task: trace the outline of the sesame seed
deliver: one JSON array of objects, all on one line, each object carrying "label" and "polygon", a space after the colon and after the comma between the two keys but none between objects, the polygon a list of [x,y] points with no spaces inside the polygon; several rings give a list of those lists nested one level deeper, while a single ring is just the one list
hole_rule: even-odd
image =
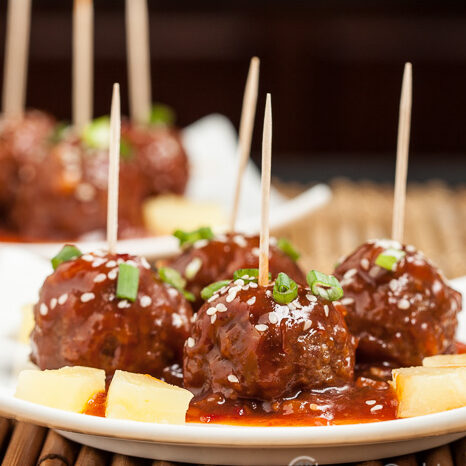
[{"label": "sesame seed", "polygon": [[168,284],[167,286],[167,291],[169,295],[173,298],[177,297],[179,294],[179,293],[176,289],[171,287]]},{"label": "sesame seed", "polygon": [[268,330],[268,326],[264,324],[259,324],[255,325],[256,330],[257,330],[261,332]]},{"label": "sesame seed", "polygon": [[312,326],[312,321],[308,320],[307,319],[304,323],[303,330],[306,331]]},{"label": "sesame seed", "polygon": [[406,251],[410,253],[414,253],[416,252],[416,248],[412,245],[407,245],[406,247]]},{"label": "sesame seed", "polygon": [[377,277],[381,269],[377,266],[373,266],[369,271],[369,275],[373,278]]},{"label": "sesame seed", "polygon": [[234,281],[234,285],[240,286],[240,287],[244,286],[245,283],[243,279],[239,278],[241,279],[238,279]]},{"label": "sesame seed", "polygon": [[118,270],[117,268],[113,269],[107,274],[107,275],[110,280],[115,280],[117,276]]},{"label": "sesame seed", "polygon": [[106,262],[107,262],[107,259],[103,258],[100,257],[100,258],[95,259],[92,264],[92,267],[95,268],[99,267],[100,266]]},{"label": "sesame seed", "polygon": [[118,265],[123,263],[125,262],[122,258],[118,258],[116,262],[117,262]]},{"label": "sesame seed", "polygon": [[207,302],[211,302],[217,299],[218,297],[219,299],[219,294],[213,294],[215,295],[211,295],[213,296],[207,300]]},{"label": "sesame seed", "polygon": [[223,312],[227,311],[227,307],[222,303],[218,303],[216,306],[217,311],[219,312]]},{"label": "sesame seed", "polygon": [[139,300],[140,302],[140,306],[144,308],[147,307],[152,304],[152,298],[146,295],[142,295]]},{"label": "sesame seed", "polygon": [[172,316],[172,324],[175,328],[179,328],[183,325],[183,321],[181,317],[178,313],[173,313]]},{"label": "sesame seed", "polygon": [[146,258],[142,257],[140,259],[143,267],[149,270],[151,267],[149,263]]},{"label": "sesame seed", "polygon": [[56,307],[57,303],[57,299],[56,298],[52,298],[50,301],[50,309],[52,309],[52,310]]},{"label": "sesame seed", "polygon": [[346,306],[346,305],[350,305],[354,303],[354,299],[350,297],[346,297],[346,298],[341,299],[341,304],[342,304]]},{"label": "sesame seed", "polygon": [[398,288],[398,281],[395,279],[391,279],[389,283],[389,288],[390,288],[392,292],[396,292],[396,291]]},{"label": "sesame seed", "polygon": [[239,246],[244,248],[247,247],[247,242],[243,236],[239,235],[235,235],[233,238],[233,241]]},{"label": "sesame seed", "polygon": [[258,284],[254,282],[250,282],[249,285],[251,288],[257,288],[258,286]]},{"label": "sesame seed", "polygon": [[370,265],[370,263],[368,259],[366,258],[362,258],[360,262],[360,265],[363,270],[368,270]]},{"label": "sesame seed", "polygon": [[397,303],[397,307],[402,310],[405,310],[410,308],[410,302],[406,299],[402,299]]},{"label": "sesame seed", "polygon": [[256,256],[257,257],[261,256],[260,255],[260,248],[256,247],[254,247],[251,251],[252,255]]},{"label": "sesame seed", "polygon": [[307,292],[306,297],[308,300],[308,301],[312,302],[316,302],[317,301],[317,297],[315,295],[308,293]]},{"label": "sesame seed", "polygon": [[215,314],[216,314],[217,310],[216,307],[210,307],[206,312],[206,314],[211,316]]},{"label": "sesame seed", "polygon": [[126,300],[122,300],[118,302],[117,307],[120,309],[128,308],[132,305]]},{"label": "sesame seed", "polygon": [[114,260],[111,260],[107,262],[106,267],[109,268],[115,267],[117,264],[118,263]]},{"label": "sesame seed", "polygon": [[100,274],[96,275],[93,281],[96,283],[99,283],[105,281],[107,277],[107,275],[103,273],[98,273]]},{"label": "sesame seed", "polygon": [[328,317],[329,315],[329,307],[326,303],[324,306],[324,308],[325,316]]},{"label": "sesame seed", "polygon": [[185,275],[187,279],[191,280],[195,277],[202,266],[202,260],[198,257],[196,257],[192,259],[192,261],[186,266],[185,271]]},{"label": "sesame seed", "polygon": [[42,315],[46,315],[48,312],[48,308],[46,304],[45,303],[41,303],[39,309],[40,314]]},{"label": "sesame seed", "polygon": [[274,312],[270,312],[269,315],[269,319],[270,323],[275,324],[279,323],[278,322],[278,317],[276,313]]},{"label": "sesame seed", "polygon": [[357,269],[353,268],[351,269],[349,269],[344,275],[344,279],[349,279],[353,277],[353,276],[357,274]]},{"label": "sesame seed", "polygon": [[87,183],[81,183],[76,187],[75,192],[75,197],[80,201],[84,202],[88,202],[95,198],[96,190],[91,184]]},{"label": "sesame seed", "polygon": [[58,304],[62,305],[66,302],[68,298],[68,294],[66,293],[59,296],[58,300]]},{"label": "sesame seed", "polygon": [[94,299],[95,298],[95,294],[91,292],[85,292],[87,293],[83,293],[80,298],[81,302],[85,303],[90,301]]},{"label": "sesame seed", "polygon": [[215,314],[211,316],[211,324],[214,324],[216,320],[217,316],[216,314]]},{"label": "sesame seed", "polygon": [[366,400],[366,402],[365,403],[370,406],[374,405],[375,403],[376,405],[376,400]]},{"label": "sesame seed", "polygon": [[81,259],[87,262],[93,262],[95,257],[90,254],[85,254],[81,256]]},{"label": "sesame seed", "polygon": [[124,262],[128,265],[130,265],[134,267],[138,267],[138,265],[134,260],[130,259],[128,260],[127,260]]},{"label": "sesame seed", "polygon": [[187,340],[187,346],[191,348],[194,347],[195,343],[195,340],[191,337],[190,336]]},{"label": "sesame seed", "polygon": [[229,382],[234,383],[239,383],[239,382],[238,378],[234,375],[233,374],[229,374],[227,378]]},{"label": "sesame seed", "polygon": [[256,302],[256,297],[255,296],[251,297],[248,301],[247,299],[247,303],[250,307],[251,306]]},{"label": "sesame seed", "polygon": [[373,413],[382,409],[383,409],[383,405],[382,405],[379,404],[374,406],[369,410]]},{"label": "sesame seed", "polygon": [[202,239],[197,241],[193,244],[193,248],[197,249],[205,247],[210,242],[206,239]]}]

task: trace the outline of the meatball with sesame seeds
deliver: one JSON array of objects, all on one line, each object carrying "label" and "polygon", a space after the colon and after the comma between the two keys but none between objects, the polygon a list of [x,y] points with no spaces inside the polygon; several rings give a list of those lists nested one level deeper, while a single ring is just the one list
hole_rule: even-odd
[{"label": "meatball with sesame seeds", "polygon": [[[166,378],[173,368],[182,364],[183,346],[190,333],[192,311],[189,304],[180,292],[157,277],[144,259],[126,254],[117,255],[92,253],[69,259],[57,265],[56,269],[45,281],[40,291],[39,300],[34,308],[35,326],[31,336],[32,350],[31,359],[42,369],[54,369],[66,366],[80,365],[104,369],[109,375],[118,369]],[[124,263],[133,274],[132,289],[134,299],[122,296],[118,284]]]},{"label": "meatball with sesame seeds", "polygon": [[297,285],[297,291],[293,300],[287,304],[281,304],[275,300],[274,283],[262,288],[254,282],[247,283],[239,278],[215,293],[214,298],[205,303],[198,312],[190,336],[185,345],[184,362],[184,386],[198,395],[216,393],[232,400],[242,398],[270,401],[282,397],[293,396],[303,390],[342,385],[352,380],[354,367],[355,340],[348,330],[343,316],[344,308],[338,302],[333,303],[311,293],[310,289]]},{"label": "meatball with sesame seeds", "polygon": [[358,357],[361,361],[389,361],[401,366],[420,365],[424,357],[438,354],[455,352],[455,335],[457,324],[457,314],[461,309],[461,295],[449,286],[440,271],[421,253],[412,246],[405,246],[390,240],[367,241],[336,267],[335,274],[343,287],[345,296],[342,300],[348,311],[346,318],[350,331],[359,338]]},{"label": "meatball with sesame seeds", "polygon": [[[235,271],[239,269],[257,268],[259,263],[259,236],[255,235],[252,236],[234,233],[230,233],[223,235],[218,235],[210,239],[201,239],[185,248],[181,254],[170,261],[169,266],[178,271],[187,281],[186,289],[196,296],[196,301],[193,306],[195,310],[200,308],[203,302],[200,296],[202,289],[212,283],[220,280],[231,279]],[[269,253],[269,269],[274,278],[280,272],[284,272],[297,282],[305,285],[306,280],[304,275],[297,263],[277,246],[275,238],[271,238]]]}]

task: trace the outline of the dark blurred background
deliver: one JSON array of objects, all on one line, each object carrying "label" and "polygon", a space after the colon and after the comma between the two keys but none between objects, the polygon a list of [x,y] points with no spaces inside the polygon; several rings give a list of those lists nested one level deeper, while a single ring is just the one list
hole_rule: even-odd
[{"label": "dark blurred background", "polygon": [[[414,83],[410,166],[409,179],[442,178],[452,183],[464,182],[466,171],[466,1],[296,1],[292,0],[208,1],[149,1],[150,15],[153,92],[154,100],[170,104],[177,112],[179,125],[183,126],[209,113],[218,112],[227,115],[237,127],[244,85],[250,57],[257,54],[261,59],[260,95],[252,155],[258,159],[265,92],[272,92],[274,121],[274,174],[286,180],[324,180],[338,175],[389,181],[393,179],[399,99],[404,61],[412,61]],[[69,120],[71,96],[71,0],[33,0],[27,105],[47,110],[61,118]],[[119,0],[95,0],[95,116],[108,112],[112,82],[121,82],[123,95],[127,95],[124,2]],[[3,60],[6,2],[1,2],[1,64]],[[127,112],[127,103],[124,99],[123,110]]]}]

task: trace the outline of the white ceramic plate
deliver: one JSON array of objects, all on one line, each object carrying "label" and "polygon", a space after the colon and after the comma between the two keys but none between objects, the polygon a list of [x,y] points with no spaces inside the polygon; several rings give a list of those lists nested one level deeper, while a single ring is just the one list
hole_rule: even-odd
[{"label": "white ceramic plate", "polygon": [[[186,197],[194,201],[217,202],[227,216],[231,209],[234,184],[237,170],[236,161],[237,134],[232,124],[226,117],[219,115],[210,115],[199,120],[183,130],[182,135],[184,144],[189,155],[191,175],[186,192]],[[272,188],[271,195],[271,210],[270,223],[271,229],[283,227],[298,220],[330,200],[330,190],[327,185],[319,184],[291,200],[286,199]],[[238,220],[238,230],[247,233],[255,233],[259,231],[260,211],[260,175],[254,164],[250,162],[245,172],[241,196],[240,210]],[[125,240],[119,241],[118,250],[152,258],[169,257],[178,251],[178,241],[170,236],[158,236],[147,238]],[[51,242],[35,243],[13,243],[0,241],[0,249],[15,246],[37,253],[43,257],[52,258],[61,247],[62,243]],[[84,252],[107,247],[104,241],[77,242],[79,248]]]},{"label": "white ceramic plate", "polygon": [[[320,464],[368,460],[410,453],[441,445],[462,437],[466,434],[466,407],[422,417],[375,423],[318,427],[252,427],[190,424],[184,425],[167,425],[114,420],[71,413],[37,405],[13,398],[13,394],[16,383],[16,374],[27,365],[28,347],[15,341],[18,324],[18,306],[33,299],[37,291],[38,283],[49,270],[49,265],[44,261],[21,250],[12,250],[7,253],[0,251],[0,283],[6,284],[2,291],[4,293],[0,315],[0,413],[9,416],[54,428],[67,438],[91,446],[123,454],[156,459],[207,464],[264,465],[288,465],[294,458],[305,457],[300,464],[310,464],[314,461]],[[462,312],[457,337],[466,342],[466,313]],[[466,296],[466,277],[453,281],[454,286]],[[32,280],[24,282],[24,267],[26,263],[31,273]]]}]

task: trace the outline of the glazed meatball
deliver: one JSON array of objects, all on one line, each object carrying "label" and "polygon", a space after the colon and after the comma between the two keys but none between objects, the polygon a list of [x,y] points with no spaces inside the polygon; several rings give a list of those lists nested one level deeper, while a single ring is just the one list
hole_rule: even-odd
[{"label": "glazed meatball", "polygon": [[[249,268],[257,268],[259,261],[259,236],[248,236],[240,234],[228,234],[224,235],[217,235],[213,240],[200,240],[190,247],[186,249],[169,263],[169,266],[177,270],[187,281],[186,289],[192,293],[196,298],[193,308],[198,310],[203,303],[200,294],[202,289],[212,283],[220,280],[231,279],[235,270]],[[296,262],[278,248],[275,244],[275,240],[271,238],[271,243],[269,255],[269,269],[272,277],[276,277],[279,272],[283,272],[298,283],[305,284],[307,280]]]},{"label": "glazed meatball", "polygon": [[186,341],[184,357],[184,385],[196,394],[217,393],[228,399],[249,398],[261,400],[274,400],[282,397],[293,396],[302,390],[315,389],[342,385],[352,380],[354,367],[355,340],[348,330],[343,316],[344,308],[341,304],[334,304],[313,295],[309,290],[298,285],[298,296],[288,305],[277,304],[272,294],[273,286],[260,287],[255,283],[245,284],[241,278],[222,289],[203,305],[195,317],[191,337]]},{"label": "glazed meatball", "polygon": [[184,193],[188,179],[189,171],[187,155],[183,147],[179,131],[173,128],[169,128],[164,126],[142,127],[127,124],[122,126],[122,136],[134,149],[141,176],[141,181],[146,184],[148,195],[153,195],[169,193],[180,194]]},{"label": "glazed meatball", "polygon": [[[106,226],[108,170],[108,151],[84,148],[78,139],[58,143],[38,165],[32,180],[21,186],[11,212],[11,223],[22,236],[35,239],[50,239],[73,240],[91,232],[97,237],[103,236]],[[141,207],[144,195],[144,189],[140,181],[139,170],[134,161],[127,161],[122,158],[120,167],[119,224],[121,236],[130,236],[139,229],[139,234],[143,229]]]},{"label": "glazed meatball", "polygon": [[[358,355],[362,360],[377,361],[391,361],[401,366],[420,365],[425,356],[454,352],[457,315],[461,308],[461,295],[450,287],[441,273],[424,255],[411,246],[403,246],[397,242],[386,240],[366,242],[336,267],[335,274],[343,286],[345,298],[342,300],[348,311],[346,318],[350,331],[359,338]],[[396,249],[401,257],[393,266],[392,270],[376,265],[375,260],[388,249]]]},{"label": "glazed meatball", "polygon": [[[172,365],[182,365],[183,344],[189,335],[192,312],[189,304],[176,289],[159,280],[144,259],[124,254],[114,255],[96,254],[84,254],[77,259],[64,262],[48,277],[40,291],[39,300],[34,308],[35,326],[31,335],[32,351],[31,359],[42,369],[54,369],[66,366],[80,365],[104,369],[109,375],[118,369],[149,374],[160,378]],[[139,269],[139,281],[137,299],[133,302],[115,297],[119,263],[131,264]]]},{"label": "glazed meatball", "polygon": [[54,119],[44,113],[37,111],[29,111],[21,118],[1,118],[0,123],[0,210],[6,209],[12,202],[17,192],[18,183],[30,180],[34,173],[38,162],[45,156],[48,146],[48,140],[52,133],[55,125]]}]

